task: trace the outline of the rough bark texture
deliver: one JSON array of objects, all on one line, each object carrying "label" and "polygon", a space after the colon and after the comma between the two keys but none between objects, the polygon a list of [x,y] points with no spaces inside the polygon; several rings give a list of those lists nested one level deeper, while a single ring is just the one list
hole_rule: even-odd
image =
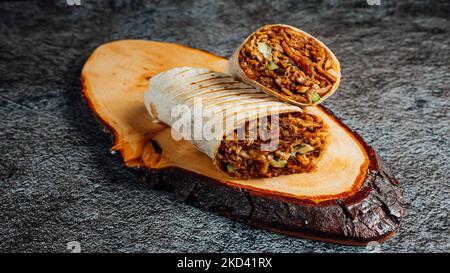
[{"label": "rough bark texture", "polygon": [[13,1],[0,3],[0,182],[0,251],[66,251],[68,241],[79,241],[83,252],[177,251],[320,252],[364,252],[365,248],[343,246],[301,239],[249,227],[213,213],[176,201],[174,194],[146,189],[121,163],[120,157],[109,154],[110,140],[102,134],[80,94],[79,76],[83,64],[95,48],[108,41],[127,38],[175,42],[202,49],[223,56],[229,56],[245,37],[260,25],[279,22],[297,26],[316,36],[331,48],[341,62],[343,76],[340,88],[325,104],[351,128],[359,132],[390,166],[405,190],[405,214],[400,230],[379,247],[381,252],[449,252],[450,211],[449,162],[450,57],[448,52],[450,41],[450,3],[446,1],[381,1],[381,6],[368,6],[365,1],[270,1],[246,3],[239,1],[81,1],[81,7],[68,7],[64,1]]}]

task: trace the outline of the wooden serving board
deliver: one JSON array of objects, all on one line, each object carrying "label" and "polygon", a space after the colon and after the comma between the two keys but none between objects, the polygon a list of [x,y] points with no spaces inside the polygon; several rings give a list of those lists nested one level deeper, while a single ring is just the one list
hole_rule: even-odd
[{"label": "wooden serving board", "polygon": [[403,213],[403,194],[398,182],[384,165],[373,149],[323,106],[310,107],[306,110],[322,117],[329,127],[330,143],[318,164],[318,171],[311,173],[290,175],[271,178],[244,180],[233,179],[213,166],[211,159],[197,150],[187,141],[175,141],[171,136],[170,128],[151,121],[143,102],[143,93],[149,89],[148,81],[153,75],[172,68],[184,66],[202,67],[220,72],[224,71],[227,60],[204,51],[175,44],[134,40],[123,40],[102,45],[90,56],[83,69],[81,77],[84,95],[91,109],[104,126],[114,135],[114,145],[112,149],[121,152],[125,166],[137,173],[154,188],[175,191],[178,197],[222,213],[234,219],[256,226],[292,235],[339,243],[363,245],[371,241],[383,241],[398,229]]}]

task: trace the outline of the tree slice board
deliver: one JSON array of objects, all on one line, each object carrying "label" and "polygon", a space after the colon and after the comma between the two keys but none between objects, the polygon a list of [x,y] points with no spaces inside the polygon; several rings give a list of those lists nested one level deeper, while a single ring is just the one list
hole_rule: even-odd
[{"label": "tree slice board", "polygon": [[312,106],[306,110],[322,117],[329,127],[330,143],[318,163],[317,172],[247,180],[233,179],[213,166],[211,159],[197,150],[192,144],[183,140],[177,141],[172,138],[170,128],[152,121],[143,103],[143,94],[149,87],[149,80],[153,75],[172,68],[185,66],[202,67],[221,72],[225,70],[227,60],[204,51],[176,44],[135,40],[123,40],[102,45],[94,51],[83,67],[81,78],[84,96],[95,115],[114,137],[112,150],[119,151],[123,158],[124,165],[140,175],[152,188],[174,191],[179,198],[221,213],[231,218],[259,227],[291,235],[344,244],[364,245],[371,241],[384,241],[398,229],[403,213],[403,192],[398,182],[372,148],[323,106]]}]

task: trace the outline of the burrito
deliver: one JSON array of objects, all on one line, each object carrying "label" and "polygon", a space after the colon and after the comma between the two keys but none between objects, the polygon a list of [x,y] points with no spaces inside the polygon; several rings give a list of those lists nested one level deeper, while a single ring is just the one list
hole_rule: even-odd
[{"label": "burrito", "polygon": [[149,88],[144,97],[146,107],[153,119],[172,127],[172,137],[189,141],[200,151],[212,159],[215,166],[235,178],[244,179],[260,177],[272,177],[282,175],[315,171],[316,163],[325,148],[327,139],[327,127],[320,117],[311,114],[299,107],[281,101],[225,74],[201,68],[181,67],[163,72],[151,78]]},{"label": "burrito", "polygon": [[317,105],[337,90],[340,80],[340,65],[334,54],[321,42],[305,32],[296,28],[285,25],[267,25],[257,30],[248,37],[232,56],[228,62],[227,73],[231,75],[236,79],[243,81],[267,93],[275,96],[284,101],[300,106]]}]

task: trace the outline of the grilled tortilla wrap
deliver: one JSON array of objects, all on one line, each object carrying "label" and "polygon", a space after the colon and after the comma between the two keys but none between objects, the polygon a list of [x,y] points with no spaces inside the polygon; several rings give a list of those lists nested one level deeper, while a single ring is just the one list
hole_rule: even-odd
[{"label": "grilled tortilla wrap", "polygon": [[149,90],[144,95],[145,105],[152,117],[172,127],[174,138],[181,136],[211,158],[216,166],[230,175],[238,178],[269,177],[287,174],[314,171],[315,163],[326,145],[327,127],[319,117],[307,113],[299,107],[282,102],[270,95],[263,93],[251,86],[235,80],[228,75],[199,68],[182,67],[169,70],[151,78]]}]

